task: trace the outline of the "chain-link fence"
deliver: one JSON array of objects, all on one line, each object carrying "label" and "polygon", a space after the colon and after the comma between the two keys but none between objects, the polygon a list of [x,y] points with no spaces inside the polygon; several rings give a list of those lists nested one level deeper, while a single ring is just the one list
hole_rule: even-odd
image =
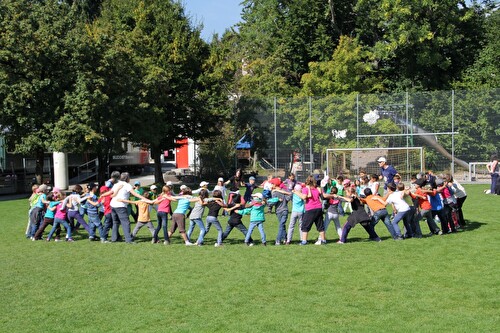
[{"label": "chain-link fence", "polygon": [[[338,96],[291,98],[271,98],[253,99],[252,103],[261,107],[253,110],[256,121],[254,131],[262,133],[267,144],[259,159],[261,166],[276,174],[283,176],[294,171],[301,177],[317,169],[325,169],[326,149],[334,148],[424,147],[425,167],[437,173],[450,172],[458,179],[464,181],[477,180],[490,180],[483,162],[487,162],[491,154],[499,151],[500,127],[500,89],[477,91],[457,91],[409,92],[389,94],[354,94]],[[472,177],[469,171],[470,163],[479,163],[475,165]]]}]

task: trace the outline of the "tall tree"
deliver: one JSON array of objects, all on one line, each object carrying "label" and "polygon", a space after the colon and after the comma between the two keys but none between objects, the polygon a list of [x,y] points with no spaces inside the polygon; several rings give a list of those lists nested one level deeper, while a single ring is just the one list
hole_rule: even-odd
[{"label": "tall tree", "polygon": [[17,0],[0,1],[0,123],[8,142],[16,152],[36,155],[36,176],[38,183],[42,180],[44,153],[50,147],[53,125],[60,117],[64,108],[63,96],[72,82],[73,78],[67,67],[72,49],[68,47],[68,36],[78,20],[75,9],[64,2],[55,0],[41,1]]}]

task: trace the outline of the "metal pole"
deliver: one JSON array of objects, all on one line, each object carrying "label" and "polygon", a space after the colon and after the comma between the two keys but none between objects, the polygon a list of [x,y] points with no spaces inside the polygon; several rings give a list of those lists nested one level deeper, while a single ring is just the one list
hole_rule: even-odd
[{"label": "metal pole", "polygon": [[274,138],[275,142],[274,146],[275,150],[274,156],[274,176],[276,176],[277,166],[277,160],[278,156],[277,149],[277,99],[278,98],[274,97]]},{"label": "metal pole", "polygon": [[452,125],[451,123],[452,131],[452,157],[451,170],[451,174],[454,178],[455,171],[454,173],[454,168],[455,160],[454,162],[455,157],[454,150],[455,152],[454,143],[454,133],[453,135],[454,127],[454,99],[455,97],[454,90],[452,90],[451,113],[452,111]]},{"label": "metal pole", "polygon": [[309,143],[310,147],[310,164],[311,168],[310,173],[311,175],[314,169],[314,160],[313,156],[312,139],[312,101],[311,97],[308,98],[309,112],[309,121],[310,141]]},{"label": "metal pole", "polygon": [[356,124],[357,128],[356,137],[356,148],[359,148],[359,92],[356,97]]}]

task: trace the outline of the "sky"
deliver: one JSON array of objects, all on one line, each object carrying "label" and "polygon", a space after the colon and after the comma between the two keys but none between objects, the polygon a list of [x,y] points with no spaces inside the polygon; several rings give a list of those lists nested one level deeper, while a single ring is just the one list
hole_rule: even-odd
[{"label": "sky", "polygon": [[181,0],[184,5],[186,14],[191,18],[193,25],[197,25],[199,23],[203,23],[204,27],[202,31],[202,38],[207,41],[210,41],[213,33],[218,33],[220,38],[226,29],[240,21],[240,16],[242,7],[240,5],[241,0]]}]

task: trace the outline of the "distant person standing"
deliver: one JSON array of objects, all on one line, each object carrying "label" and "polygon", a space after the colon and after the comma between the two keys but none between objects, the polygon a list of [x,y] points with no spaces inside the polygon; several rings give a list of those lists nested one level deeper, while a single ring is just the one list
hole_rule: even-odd
[{"label": "distant person standing", "polygon": [[398,173],[396,169],[391,165],[387,163],[387,161],[385,157],[380,157],[377,161],[381,169],[381,174],[378,179],[384,179],[384,192],[387,192],[387,185],[391,183],[393,183],[394,177]]},{"label": "distant person standing", "polygon": [[490,194],[499,194],[500,190],[497,189],[498,185],[498,181],[500,174],[498,159],[498,155],[496,154],[492,154],[490,158],[490,162],[487,165],[487,169],[491,176],[491,181]]}]

